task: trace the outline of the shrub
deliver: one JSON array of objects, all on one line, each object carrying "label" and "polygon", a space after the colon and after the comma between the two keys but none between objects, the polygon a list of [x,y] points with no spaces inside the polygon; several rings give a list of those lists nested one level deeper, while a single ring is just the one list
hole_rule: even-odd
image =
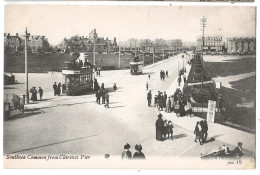
[{"label": "shrub", "polygon": [[209,99],[210,100],[216,100],[215,94],[214,93],[209,87],[205,86],[203,87],[193,87],[191,91],[191,95],[194,100],[198,103],[207,103]]}]

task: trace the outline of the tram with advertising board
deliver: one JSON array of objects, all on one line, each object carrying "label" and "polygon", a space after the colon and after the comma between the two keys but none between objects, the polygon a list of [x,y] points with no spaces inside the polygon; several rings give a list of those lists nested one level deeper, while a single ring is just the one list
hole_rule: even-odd
[{"label": "tram with advertising board", "polygon": [[144,64],[143,60],[142,60],[137,56],[135,56],[130,62],[130,73],[133,75],[142,74]]},{"label": "tram with advertising board", "polygon": [[94,66],[92,65],[88,65],[84,67],[80,67],[70,62],[66,62],[67,66],[64,68],[62,70],[63,79],[62,84],[62,94],[69,95],[77,95],[83,92],[89,91],[93,90],[94,68]]}]

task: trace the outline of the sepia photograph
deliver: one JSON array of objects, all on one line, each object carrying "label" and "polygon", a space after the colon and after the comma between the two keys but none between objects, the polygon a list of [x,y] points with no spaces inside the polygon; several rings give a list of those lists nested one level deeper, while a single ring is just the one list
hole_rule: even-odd
[{"label": "sepia photograph", "polygon": [[16,5],[4,5],[4,49],[3,57],[4,63],[3,156],[4,168],[64,168],[161,169],[255,169],[256,155],[256,6],[185,6],[91,5]]}]

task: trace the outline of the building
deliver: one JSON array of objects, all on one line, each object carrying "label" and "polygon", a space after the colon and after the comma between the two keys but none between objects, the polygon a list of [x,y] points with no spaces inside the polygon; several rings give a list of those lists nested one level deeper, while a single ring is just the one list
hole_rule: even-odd
[{"label": "building", "polygon": [[254,37],[250,38],[249,37],[241,38],[243,37],[239,38],[234,37],[232,38],[228,38],[227,41],[227,52],[231,54],[238,53],[255,53],[256,51],[256,39]]},{"label": "building", "polygon": [[89,33],[89,37],[87,36],[77,36],[79,35],[74,36],[69,39],[67,39],[65,38],[62,42],[61,46],[64,51],[67,52],[93,52],[94,50],[94,44],[95,46],[95,52],[103,53],[104,52],[108,53],[113,52],[118,50],[116,38],[112,39],[114,40],[109,40],[107,37],[106,39],[103,37],[98,37],[98,34],[96,33],[96,29],[95,29]]},{"label": "building", "polygon": [[197,50],[202,50],[208,52],[223,52],[223,48],[224,44],[222,41],[222,36],[216,36],[212,37],[204,37],[204,49],[203,46],[203,39],[202,37],[198,37],[197,40]]},{"label": "building", "polygon": [[[17,35],[10,35],[10,33],[6,34],[5,32],[4,34],[4,44],[5,52],[13,52],[24,51],[25,47],[25,37],[23,36],[18,35],[18,33],[15,34]],[[48,41],[46,37],[45,39],[45,36],[34,35],[30,35],[30,36],[28,39],[28,51],[31,52],[41,52],[48,51],[50,46]]]}]

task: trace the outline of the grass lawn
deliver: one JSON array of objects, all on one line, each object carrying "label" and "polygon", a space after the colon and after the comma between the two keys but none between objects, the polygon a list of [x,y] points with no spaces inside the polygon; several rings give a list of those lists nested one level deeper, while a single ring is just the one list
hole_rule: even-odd
[{"label": "grass lawn", "polygon": [[[255,108],[239,108],[235,106],[242,103],[242,98],[245,97],[245,102],[255,102],[256,98],[256,76],[253,76],[235,81],[230,81],[231,86],[233,89],[225,87],[221,87],[221,92],[223,95],[224,103],[230,105],[232,109],[231,113],[229,115],[233,116],[226,116],[230,122],[254,129],[255,129],[255,118],[256,120],[255,112]],[[256,56],[241,56],[237,55],[237,59],[228,60],[230,56],[226,56],[226,60],[223,62],[205,62],[204,66],[205,65],[211,76],[213,78],[220,76],[221,77],[227,77],[232,75],[236,75],[248,73],[256,71]]]},{"label": "grass lawn", "polygon": [[[28,73],[46,73],[49,71],[56,71],[61,72],[62,68],[65,66],[64,61],[71,61],[76,58],[76,56],[67,54],[57,53],[28,53]],[[24,53],[4,53],[4,71],[11,73],[25,73],[25,68]],[[96,65],[100,67],[114,67],[114,69],[118,69],[118,54],[96,54]],[[120,65],[120,69],[128,69],[130,60],[134,56],[125,54],[121,56]],[[152,54],[145,54],[145,65],[152,64],[153,60]],[[155,54],[155,62],[162,60],[162,54]],[[89,53],[87,58],[91,61],[93,61],[93,54]]]}]

